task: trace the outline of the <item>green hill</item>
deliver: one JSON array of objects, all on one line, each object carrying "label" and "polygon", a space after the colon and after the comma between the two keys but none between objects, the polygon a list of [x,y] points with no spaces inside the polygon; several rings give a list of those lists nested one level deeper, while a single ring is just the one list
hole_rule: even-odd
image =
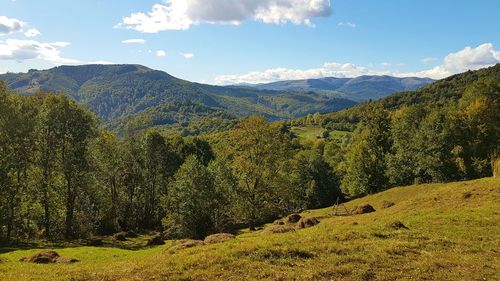
[{"label": "green hill", "polygon": [[253,114],[263,115],[272,120],[293,118],[316,112],[331,112],[353,106],[355,102],[346,99],[326,96],[313,93],[294,93],[238,87],[220,87],[194,83],[176,78],[164,72],[150,69],[140,65],[83,65],[81,66],[61,66],[46,70],[31,70],[27,73],[9,73],[0,75],[0,80],[5,80],[9,88],[22,94],[33,94],[37,92],[63,92],[79,102],[85,104],[103,120],[108,128],[122,131],[129,124],[129,129],[137,129],[156,126],[174,126],[189,127],[190,123],[208,118],[226,124],[222,121]]},{"label": "green hill", "polygon": [[306,92],[311,91],[322,93],[327,95],[341,97],[360,102],[368,100],[372,100],[379,99],[398,92],[415,90],[435,81],[433,79],[412,77],[402,78],[387,76],[369,76],[368,75],[352,78],[339,78],[331,77],[316,79],[282,81],[265,84],[254,85],[255,88],[262,89],[286,91]]},{"label": "green hill", "polygon": [[[0,248],[4,253],[0,255],[0,280],[16,280],[219,280],[424,280],[496,280],[500,273],[498,246],[500,242],[498,227],[500,223],[500,179],[486,178],[478,180],[441,184],[419,185],[395,188],[346,203],[348,209],[367,202],[377,210],[373,213],[340,217],[332,216],[331,208],[307,211],[301,214],[307,217],[317,217],[321,222],[316,226],[280,234],[267,234],[263,231],[240,234],[233,240],[219,244],[201,245],[190,248],[172,247],[177,242],[169,241],[163,246],[133,250],[102,247],[84,247],[76,246],[56,249],[61,255],[80,259],[78,263],[45,265],[19,262],[20,258],[41,251],[36,249]],[[132,240],[139,244],[143,243],[144,236]],[[393,206],[384,209],[385,202],[393,202]]]}]

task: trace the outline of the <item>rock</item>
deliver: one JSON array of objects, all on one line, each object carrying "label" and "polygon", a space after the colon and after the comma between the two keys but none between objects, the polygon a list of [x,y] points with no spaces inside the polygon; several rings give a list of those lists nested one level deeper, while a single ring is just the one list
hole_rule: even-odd
[{"label": "rock", "polygon": [[132,230],[130,230],[126,232],[125,237],[130,238],[137,238],[138,236],[138,234]]},{"label": "rock", "polygon": [[118,233],[117,233],[113,236],[115,240],[120,241],[125,241],[127,240],[126,235],[128,233],[122,232]]},{"label": "rock", "polygon": [[275,225],[284,225],[285,223],[281,220],[277,219],[279,220],[276,220],[272,223]]}]

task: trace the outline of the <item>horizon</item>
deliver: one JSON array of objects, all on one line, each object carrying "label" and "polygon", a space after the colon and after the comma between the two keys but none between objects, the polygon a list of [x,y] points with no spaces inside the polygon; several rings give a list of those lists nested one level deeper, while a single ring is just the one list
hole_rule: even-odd
[{"label": "horizon", "polygon": [[206,1],[160,0],[137,3],[133,1],[104,1],[96,0],[80,3],[68,3],[56,0],[31,3],[25,0],[0,0],[3,9],[0,13],[0,73],[13,72],[26,72],[30,69],[48,69],[60,65],[113,64],[140,64],[189,81],[216,85],[257,84],[289,80],[315,79],[329,77],[346,78],[367,75],[385,75],[397,77],[444,78],[454,74],[491,66],[500,62],[498,31],[500,24],[494,13],[500,9],[500,2],[491,0],[478,3],[456,3],[451,1],[407,3],[391,0],[378,2],[313,0]]}]

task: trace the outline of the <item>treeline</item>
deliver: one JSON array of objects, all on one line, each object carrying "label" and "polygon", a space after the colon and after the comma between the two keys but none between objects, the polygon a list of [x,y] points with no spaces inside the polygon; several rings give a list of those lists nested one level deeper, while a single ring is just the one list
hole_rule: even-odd
[{"label": "treeline", "polygon": [[0,83],[0,240],[15,239],[75,239],[130,230],[141,231],[160,230],[166,238],[202,238],[208,234],[248,227],[252,228],[294,211],[331,205],[339,196],[354,197],[377,192],[391,187],[416,183],[441,182],[483,177],[492,175],[491,163],[500,154],[500,82],[497,73],[498,66],[489,70],[482,70],[440,81],[427,87],[440,92],[443,96],[432,93],[421,98],[426,91],[400,95],[361,106],[338,114],[312,115],[303,119],[310,124],[329,126],[338,116],[342,126],[352,124],[354,132],[340,139],[326,135],[311,145],[302,145],[290,130],[292,124],[298,125],[301,121],[269,123],[263,117],[253,116],[238,121],[234,129],[203,137],[183,137],[151,130],[122,138],[100,128],[96,117],[86,109],[65,97],[46,94],[24,97],[9,93],[4,84]]},{"label": "treeline", "polygon": [[353,134],[350,144],[345,148],[341,162],[337,166],[337,170],[342,176],[341,187],[344,193],[355,196],[377,192],[395,186],[433,182],[443,182],[478,178],[492,175],[492,163],[500,154],[500,82],[498,77],[477,80],[466,87],[459,100],[451,99],[442,104],[419,104],[403,106],[396,110],[390,111],[377,104],[365,107],[359,124]]},{"label": "treeline", "polygon": [[107,131],[100,129],[98,121],[92,113],[64,96],[46,94],[24,97],[9,93],[4,84],[0,83],[0,240],[59,239],[87,238],[93,235],[106,235],[125,230],[145,231],[150,230],[162,231],[166,238],[202,238],[208,234],[231,230],[245,226],[252,228],[259,224],[299,209],[323,207],[332,203],[340,194],[337,179],[321,154],[316,150],[305,151],[295,142],[287,129],[267,122],[264,118],[255,116],[239,121],[237,129],[228,133],[215,145],[211,145],[207,140],[177,136],[165,136],[154,130],[121,139]]}]

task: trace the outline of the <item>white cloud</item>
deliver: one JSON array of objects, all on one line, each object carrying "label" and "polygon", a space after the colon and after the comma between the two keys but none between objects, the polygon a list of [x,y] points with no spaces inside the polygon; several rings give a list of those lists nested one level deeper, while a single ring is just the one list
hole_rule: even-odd
[{"label": "white cloud", "polygon": [[[396,70],[388,70],[384,68],[395,65],[388,63],[382,63],[383,70],[373,68],[373,64],[366,67],[360,66],[350,63],[341,63],[333,62],[325,63],[322,67],[302,70],[298,69],[278,68],[261,71],[252,72],[240,75],[222,75],[215,77],[214,83],[222,85],[245,83],[257,84],[260,83],[267,83],[284,80],[294,80],[318,78],[329,77],[355,77],[365,75],[389,75],[397,77],[427,77],[435,79],[440,79],[469,70],[474,70],[494,65],[500,62],[500,52],[494,50],[494,46],[490,43],[485,43],[475,48],[467,47],[460,51],[447,55],[444,59],[443,64],[430,69],[416,72],[400,72]],[[396,63],[395,67],[401,67],[405,65]]]},{"label": "white cloud", "polygon": [[123,40],[122,43],[125,44],[144,44],[146,41],[143,39],[126,39],[128,40]]},{"label": "white cloud", "polygon": [[21,32],[26,23],[17,19],[13,18],[9,18],[5,16],[0,16],[0,35],[12,34],[13,33],[17,32]]},{"label": "white cloud", "polygon": [[429,77],[439,79],[447,77],[451,75],[463,72],[470,70],[474,70],[494,65],[500,62],[500,51],[496,51],[492,43],[484,43],[475,48],[467,47],[457,52],[448,54],[444,59],[443,64],[435,67],[431,69],[413,73],[416,76]]},{"label": "white cloud", "polygon": [[156,56],[159,57],[164,57],[166,56],[166,52],[162,50],[158,50],[157,52],[156,50]]},{"label": "white cloud", "polygon": [[41,35],[41,32],[39,30],[32,28],[33,29],[29,29],[23,33],[27,37],[35,37]]},{"label": "white cloud", "polygon": [[73,59],[63,58],[59,49],[60,48],[68,46],[69,42],[59,42],[47,43],[30,40],[8,39],[4,41],[0,41],[0,60],[12,60],[21,61],[33,59],[41,59],[56,64],[71,64],[78,63],[78,61]]},{"label": "white cloud", "polygon": [[146,33],[155,33],[168,30],[185,30],[190,28],[191,26],[203,23],[216,24],[228,24],[239,25],[243,20],[252,19],[266,23],[281,24],[290,22],[294,24],[304,24],[309,26],[313,26],[311,19],[317,17],[328,17],[332,12],[330,0],[242,0],[238,1],[234,0],[166,0],[165,4],[154,4],[151,11],[146,13],[140,12],[135,13],[123,18],[121,22],[114,27],[122,27],[135,30]]},{"label": "white cloud", "polygon": [[191,59],[195,56],[194,55],[193,53],[180,53],[181,55],[182,56],[186,59]]},{"label": "white cloud", "polygon": [[354,23],[346,21],[347,22],[340,22],[336,25],[341,26],[347,27],[354,28],[357,26],[355,23]]}]

